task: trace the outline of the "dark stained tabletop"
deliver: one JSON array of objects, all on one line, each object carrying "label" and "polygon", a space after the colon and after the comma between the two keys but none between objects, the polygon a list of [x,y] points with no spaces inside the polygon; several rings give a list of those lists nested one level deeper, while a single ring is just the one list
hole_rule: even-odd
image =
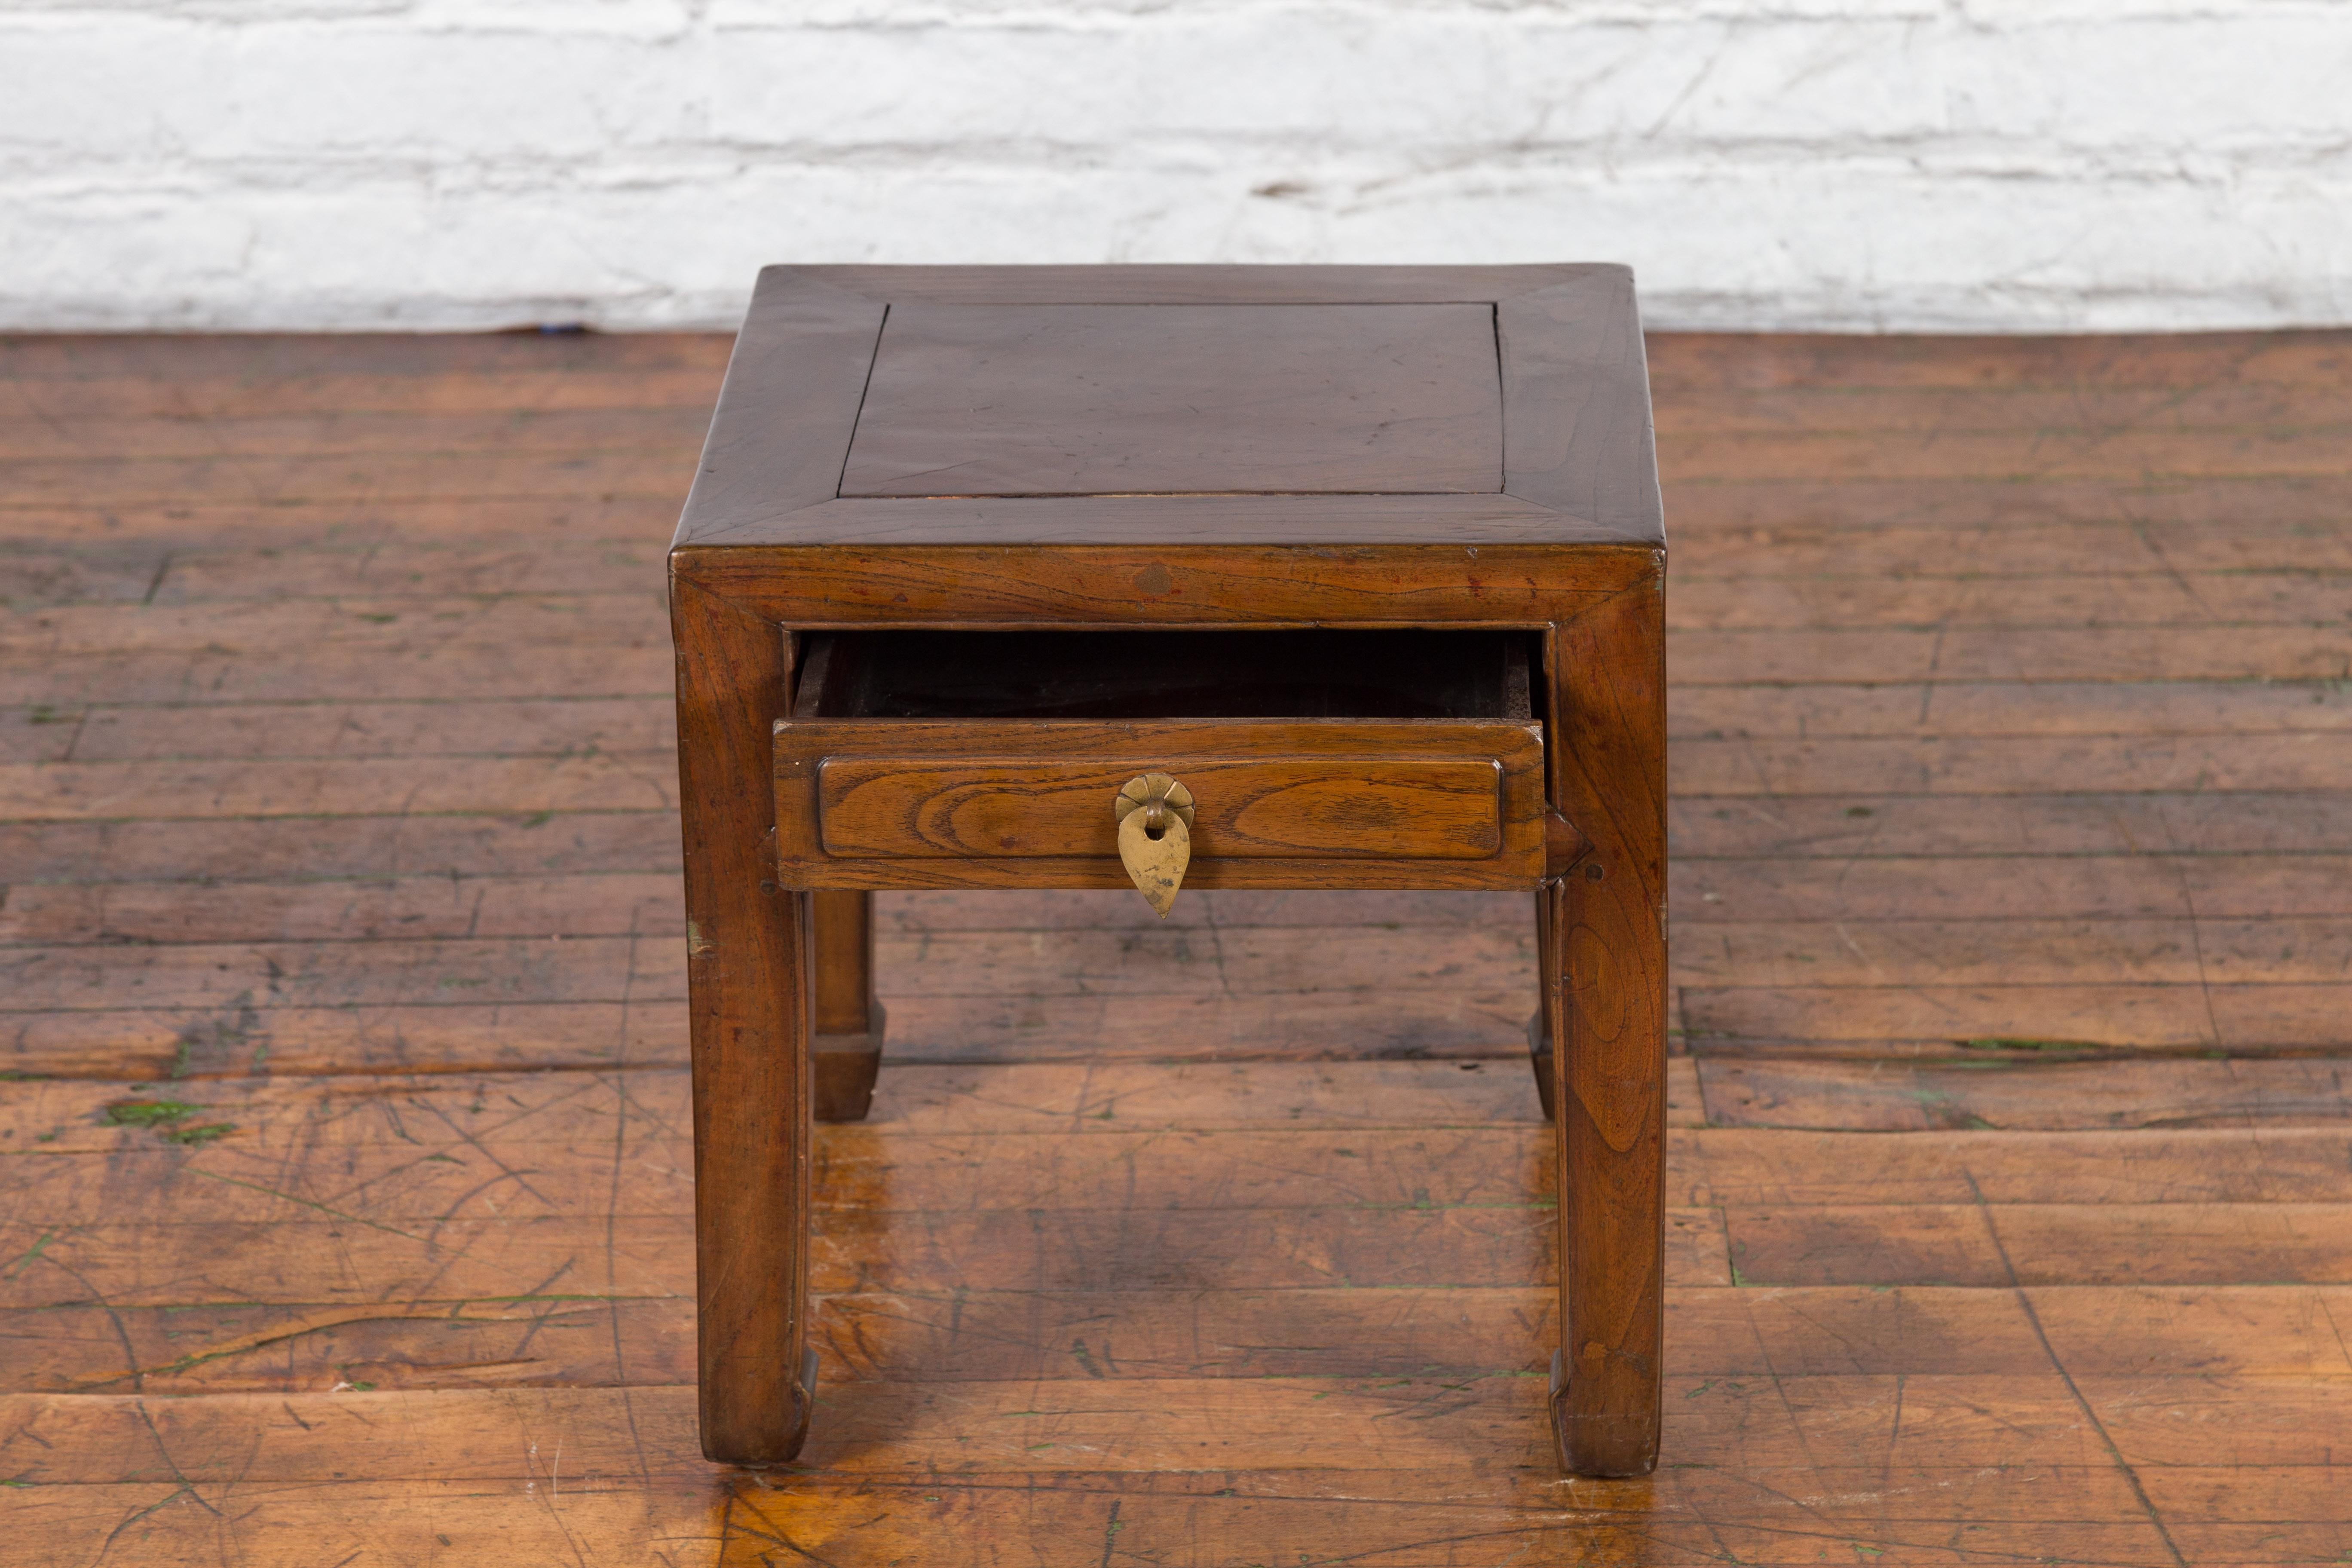
[{"label": "dark stained tabletop", "polygon": [[1630,273],[1616,266],[1514,268],[772,268],[761,272],[676,542],[689,545],[1129,543],[1664,542],[1644,363]]},{"label": "dark stained tabletop", "polygon": [[1496,492],[1502,482],[1500,373],[1491,309],[1475,304],[989,306],[914,303],[888,312],[839,493],[845,496],[1053,495],[1320,492]]}]

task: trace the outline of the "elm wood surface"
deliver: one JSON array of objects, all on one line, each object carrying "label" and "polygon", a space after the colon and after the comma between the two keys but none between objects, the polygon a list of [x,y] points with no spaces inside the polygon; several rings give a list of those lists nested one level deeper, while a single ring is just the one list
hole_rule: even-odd
[{"label": "elm wood surface", "polygon": [[[775,267],[761,272],[676,539],[677,545],[1192,544],[1596,543],[1664,546],[1642,340],[1630,273],[1620,266],[1506,268],[1200,267],[997,268]],[[1084,350],[1097,388],[1125,386],[1134,367],[1171,359],[1181,385],[1214,384],[1217,401],[1138,450],[1131,437],[1152,406],[1105,421],[1100,400],[1072,396],[1073,350]],[[956,368],[983,378],[991,409],[981,414],[912,386],[912,375]],[[868,495],[856,487],[967,467],[980,489]],[[856,449],[866,400],[877,379],[885,393],[863,466]],[[1413,423],[1411,432],[1362,421],[1382,408]],[[1143,484],[1108,479],[1130,458],[1144,464]],[[1142,327],[1154,309],[1181,312],[1181,324]],[[909,321],[895,345],[887,321],[895,309]],[[1214,478],[1187,456],[1214,454]]]},{"label": "elm wood surface", "polygon": [[679,803],[685,837],[687,951],[695,1091],[693,1147],[698,1190],[709,1195],[698,1207],[698,1336],[702,1389],[727,1388],[732,1398],[705,1397],[700,1416],[705,1444],[754,1462],[787,1459],[808,1426],[814,1401],[805,1322],[812,1085],[813,998],[809,895],[779,887],[772,856],[776,828],[771,797],[740,788],[745,770],[762,771],[760,740],[785,707],[791,679],[785,642],[770,625],[688,584],[673,584],[670,612],[677,655]]},{"label": "elm wood surface", "polygon": [[867,1115],[886,1036],[887,1011],[877,994],[875,961],[875,921],[870,894],[851,889],[814,892],[810,900],[812,940],[812,1032],[813,1116],[820,1122],[855,1121]]},{"label": "elm wood surface", "polygon": [[1552,1378],[1551,1415],[1563,1463],[1580,1474],[1645,1472],[1659,1449],[1663,1313],[1664,1072],[1660,1059],[1667,1035],[1665,658],[1663,581],[1635,584],[1565,619],[1546,636],[1551,799],[1585,841],[1574,867],[1538,893],[1544,905],[1538,955],[1559,1165],[1559,1356]]},{"label": "elm wood surface", "polygon": [[[812,1047],[813,1115],[817,1121],[854,1121],[867,1114],[887,1029],[887,1011],[877,994],[875,965],[875,923],[871,897],[863,891],[833,889],[815,893],[810,900],[812,936]],[[803,642],[792,684],[795,708],[813,703],[832,649],[825,644]]]},{"label": "elm wood surface", "polygon": [[[697,545],[673,564],[705,588],[781,623],[809,630],[913,624],[1020,629],[1046,619],[1070,629],[1135,626],[1235,629],[1235,605],[1249,606],[1251,629],[1304,627],[1332,620],[1355,627],[1528,627],[1560,605],[1598,600],[1657,573],[1654,547],[1598,547],[1565,552],[1549,545],[1395,544],[1303,548],[1193,540],[1203,548],[1051,542],[1026,548],[960,544],[793,546],[791,574],[775,570],[773,550]],[[1268,528],[1278,513],[1312,504],[1289,498],[1259,498],[1240,522]]]},{"label": "elm wood surface", "polygon": [[[791,717],[777,726],[780,858],[791,886],[1128,886],[1105,800],[1146,770],[1172,767],[1210,791],[1212,810],[1192,825],[1202,865],[1192,886],[1310,885],[1349,876],[1465,886],[1532,885],[1574,831],[1545,808],[1541,727],[1532,722],[1527,638],[1486,632],[1322,632],[1243,633],[821,634],[807,637]],[[1363,859],[1466,864],[1360,869]],[[1019,863],[907,866],[905,859]]]},{"label": "elm wood surface", "polygon": [[1503,489],[1502,393],[1493,307],[1486,304],[1344,304],[961,305],[892,303],[879,335],[838,489],[843,497],[1021,496],[1242,492],[1498,492]]},{"label": "elm wood surface", "polygon": [[[2342,1466],[2351,1285],[2344,982],[2326,943],[2352,891],[2339,750],[2352,698],[2322,667],[2338,643],[2352,482],[2325,409],[2352,395],[2352,336],[2238,334],[2168,340],[1654,339],[1660,425],[1685,437],[1768,421],[1789,448],[1666,446],[1679,552],[1670,619],[1676,1058],[1669,1063],[1666,1445],[1680,1462],[1643,1482],[1560,1482],[1539,1445],[1557,1216],[1520,1036],[1535,970],[1523,893],[1187,894],[1163,927],[1129,893],[878,895],[876,955],[897,1058],[866,1125],[815,1131],[823,1412],[800,1468],[714,1473],[696,1453],[688,1119],[669,636],[652,584],[693,445],[677,408],[707,405],[728,345],[712,339],[0,339],[0,1007],[1,1089],[0,1377],[49,1404],[8,1407],[5,1510],[14,1562],[602,1562],[835,1561],[1249,1561],[1276,1550],[1430,1561],[1890,1561],[2327,1562],[2352,1548]],[[480,467],[547,410],[646,410],[633,468],[588,468],[611,432],[583,430]],[[107,1120],[121,1100],[178,1100],[208,1142]],[[139,1399],[187,1482],[108,1434]],[[1962,429],[2001,433],[2008,457],[1953,479],[1945,443]],[[2085,478],[2078,456],[2161,432],[2142,456]]]},{"label": "elm wood surface", "polygon": [[[1183,268],[1027,276],[1003,268],[858,269],[856,295],[833,269],[770,268],[761,276],[671,552],[672,583],[716,601],[719,565],[738,615],[774,615],[770,638],[827,661],[812,717],[777,720],[773,810],[724,805],[766,782],[736,770],[752,738],[734,729],[715,747],[730,784],[683,799],[715,820],[688,837],[689,859],[718,833],[772,845],[785,888],[1117,887],[1129,876],[1085,805],[1150,770],[1174,773],[1202,801],[1188,879],[1198,888],[1536,887],[1550,871],[1538,764],[1566,721],[1592,726],[1592,760],[1550,790],[1663,786],[1663,726],[1627,717],[1627,701],[1662,700],[1664,642],[1643,619],[1593,608],[1657,599],[1665,564],[1643,352],[1629,273],[1618,267],[1524,269]],[[1457,716],[1390,723],[1263,720],[828,719],[835,663],[873,665],[898,628],[987,626],[1006,612],[999,592],[950,567],[932,604],[858,605],[814,548],[856,542],[884,574],[926,566],[925,543],[950,541],[957,565],[985,545],[994,569],[1024,584],[1066,582],[1099,605],[1180,592],[1171,564],[1215,574],[1225,557],[1319,575],[1337,544],[1382,599],[1370,621],[1493,624],[1519,604],[1517,640],[1584,616],[1575,669],[1548,668],[1543,684],[1565,703],[1514,732]],[[1649,919],[1579,921],[1544,965],[1556,990],[1574,952],[1580,1007],[1605,1007],[1607,1022],[1559,1036],[1589,1110],[1606,1094],[1605,1127],[1560,1144],[1598,1201],[1633,1207],[1603,1226],[1568,1212],[1562,1322],[1586,1337],[1562,1365],[1554,1423],[1561,1463],[1582,1474],[1644,1475],[1656,1464],[1659,1188],[1653,1173],[1664,1100],[1664,850],[1634,829],[1578,838],[1586,869],[1652,900]],[[792,1205],[711,1222],[705,1265],[727,1258],[719,1292],[761,1297],[717,1314],[730,1344],[739,1315],[775,1320],[778,1353],[799,1348],[809,1310],[801,1242],[762,1248],[757,1237]],[[773,1464],[798,1453],[809,1411],[705,1358],[705,1451],[716,1461]],[[1234,628],[1348,627],[1352,597],[1298,584],[1255,596],[1230,577],[1186,618]],[[788,1031],[770,1047],[804,1077],[808,1021],[774,1016],[712,1047],[729,1009],[695,1005],[698,1068],[751,1053],[758,1026]],[[1439,501],[1482,490],[1528,513],[1500,532]],[[731,1153],[701,1155],[703,1206],[734,1205]],[[725,651],[695,643],[681,622],[680,655],[707,684],[728,679]],[[753,1153],[740,1181],[805,1180],[788,1160]],[[1034,605],[1030,623],[1070,632],[1103,612]],[[1097,546],[1141,539],[1156,554],[1134,574]],[[730,968],[723,934],[688,976],[698,991]],[[1348,515],[1368,495],[1426,506],[1424,514]],[[814,643],[812,631],[865,622],[894,631]],[[767,943],[784,953],[806,934],[781,919]],[[694,747],[710,720],[681,718],[680,746]],[[812,606],[813,624],[775,609],[784,593]],[[761,703],[778,703],[778,683],[754,668]],[[1151,609],[1113,624],[1155,625]]]},{"label": "elm wood surface", "polygon": [[1532,721],[1153,720],[1145,721],[788,720],[776,729],[777,850],[786,883],[795,886],[1126,887],[1110,802],[1126,782],[1154,767],[1172,773],[1196,795],[1191,886],[1295,888],[1326,886],[1530,887],[1546,874],[1543,729]]}]

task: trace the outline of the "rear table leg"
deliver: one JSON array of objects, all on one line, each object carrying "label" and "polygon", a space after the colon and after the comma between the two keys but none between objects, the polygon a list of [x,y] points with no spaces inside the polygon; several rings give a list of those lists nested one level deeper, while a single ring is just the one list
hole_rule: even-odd
[{"label": "rear table leg", "polygon": [[812,1052],[815,1120],[821,1122],[857,1122],[867,1116],[881,1057],[887,1016],[875,990],[873,897],[866,891],[819,891],[810,895],[814,931],[814,1037]]},{"label": "rear table leg", "polygon": [[[1543,1117],[1548,1121],[1556,1121],[1555,1088],[1552,1037],[1548,1006],[1540,1005],[1530,1019],[1527,1030],[1530,1059]],[[1548,912],[1551,894],[1548,888],[1536,896],[1537,952],[1548,955],[1549,921]],[[1549,987],[1539,983],[1539,991],[1548,996]]]}]

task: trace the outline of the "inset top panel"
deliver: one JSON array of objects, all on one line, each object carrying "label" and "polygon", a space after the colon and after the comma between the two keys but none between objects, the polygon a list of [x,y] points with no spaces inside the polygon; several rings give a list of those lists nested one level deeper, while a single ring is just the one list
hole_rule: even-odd
[{"label": "inset top panel", "polygon": [[1503,489],[1502,392],[1494,308],[1486,303],[1040,305],[893,302],[886,317],[839,489],[844,498],[1318,493],[1435,494],[1496,493]]},{"label": "inset top panel", "polygon": [[1630,274],[1621,266],[1574,264],[1530,267],[776,267],[761,273],[677,534],[676,548],[1182,546],[1186,547],[1664,544],[1640,322]]}]

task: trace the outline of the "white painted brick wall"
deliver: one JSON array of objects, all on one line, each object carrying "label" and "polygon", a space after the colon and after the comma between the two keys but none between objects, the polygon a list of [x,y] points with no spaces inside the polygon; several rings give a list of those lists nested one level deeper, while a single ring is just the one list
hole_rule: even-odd
[{"label": "white painted brick wall", "polygon": [[769,260],[1626,260],[1638,269],[1653,322],[1679,326],[2036,330],[2352,322],[2352,0],[0,0],[0,325],[188,328],[464,326],[577,320],[612,326],[731,323],[757,266]]}]

